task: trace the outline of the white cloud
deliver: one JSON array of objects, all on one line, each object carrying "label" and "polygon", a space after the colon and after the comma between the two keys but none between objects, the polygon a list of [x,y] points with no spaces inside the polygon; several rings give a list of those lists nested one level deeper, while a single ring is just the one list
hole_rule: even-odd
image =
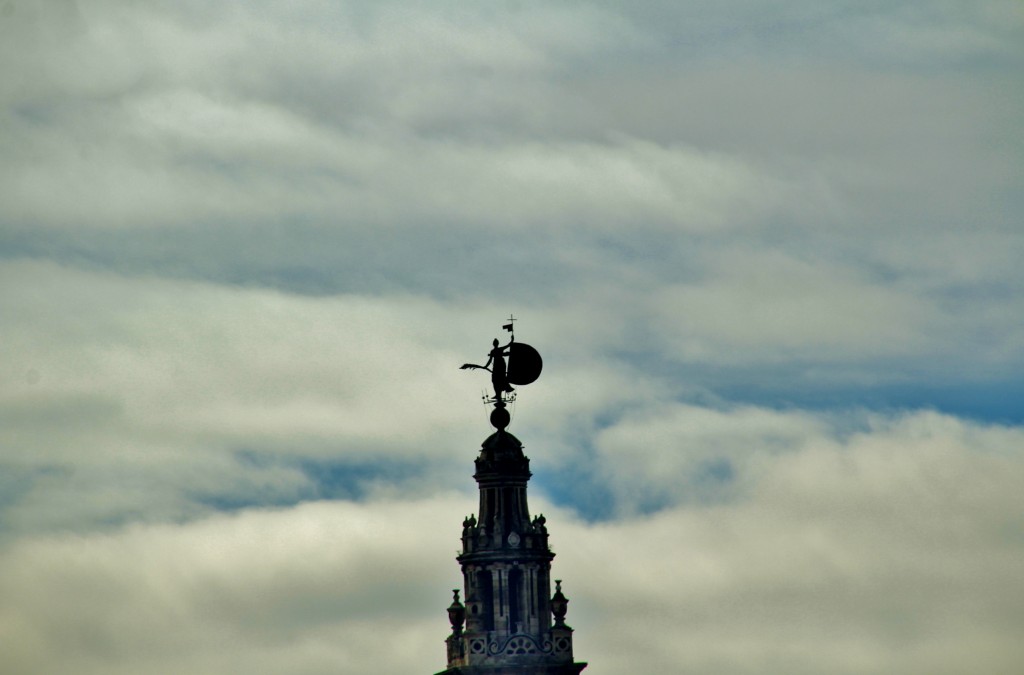
[{"label": "white cloud", "polygon": [[[683,142],[655,143],[627,135],[564,139],[544,129],[572,128],[579,114],[560,121],[567,107],[579,107],[556,85],[563,62],[587,62],[639,39],[626,19],[594,9],[566,10],[530,4],[496,17],[490,11],[457,9],[422,11],[394,3],[364,16],[356,6],[332,12],[320,23],[298,8],[264,14],[238,7],[222,13],[196,7],[143,9],[104,2],[66,19],[69,36],[44,54],[29,42],[19,46],[39,59],[30,85],[6,92],[17,114],[7,118],[2,215],[15,222],[62,227],[130,227],[240,220],[312,218],[341,224],[346,229],[437,221],[508,227],[558,224],[645,227],[652,221],[688,231],[710,231],[762,217],[808,186],[725,153],[695,150]],[[534,119],[532,136],[486,129],[508,118]],[[37,29],[53,20],[40,14]],[[200,30],[190,12],[204,16]]]},{"label": "white cloud", "polygon": [[[477,401],[478,392],[490,386],[486,374],[460,372],[461,363],[484,360],[488,338],[471,329],[497,318],[490,306],[446,304],[425,297],[347,295],[307,297],[254,288],[148,278],[127,279],[117,275],[25,261],[0,264],[0,308],[12,320],[4,326],[3,387],[0,391],[4,464],[25,479],[3,513],[7,526],[17,532],[66,527],[83,528],[138,519],[146,522],[200,516],[221,504],[288,503],[318,496],[330,466],[347,467],[355,478],[340,477],[348,491],[429,493],[437,484],[437,471],[478,448],[490,428]],[[521,424],[564,442],[565,419],[583,421],[623,405],[639,406],[662,389],[656,382],[645,382],[625,363],[601,363],[589,348],[559,353],[546,347],[565,328],[557,307],[531,314],[526,337],[544,351],[550,374],[526,393]],[[422,467],[407,477],[401,465]],[[571,327],[585,338],[585,325]]]},{"label": "white cloud", "polygon": [[[684,506],[601,526],[554,529],[562,572],[569,579],[577,626],[593,622],[578,634],[580,653],[600,651],[599,667],[615,673],[644,658],[644,671],[673,671],[682,663],[695,673],[819,672],[823,666],[842,673],[1012,672],[1023,654],[1015,637],[1024,621],[1015,576],[1022,541],[1017,517],[1024,505],[1018,486],[1024,476],[1024,436],[1019,428],[985,427],[930,413],[874,419],[866,430],[844,437],[827,432],[819,420],[796,414],[741,410],[731,413],[678,410],[675,434],[659,433],[662,426],[649,421],[622,427],[617,447],[605,440],[610,478],[624,495],[659,489],[688,504],[694,463],[704,456],[729,457],[743,490],[740,497],[708,506]],[[707,418],[730,429],[703,438]]]},{"label": "white cloud", "polygon": [[665,286],[653,302],[661,310],[658,329],[675,352],[690,360],[741,360],[752,356],[758,360],[825,357],[838,358],[874,355],[909,357],[926,349],[928,341],[944,318],[941,310],[911,291],[877,280],[864,277],[862,272],[831,263],[805,261],[772,252],[735,252],[715,261],[711,278],[688,286]]},{"label": "white cloud", "polygon": [[[976,668],[1008,675],[1021,657],[1018,575],[1023,437],[1020,429],[977,425],[934,414],[874,418],[859,432],[836,436],[828,424],[807,416],[750,410],[714,414],[686,409],[678,417],[683,428],[707,419],[704,432],[731,451],[747,489],[739,497],[712,505],[679,505],[645,516],[585,525],[534,491],[532,505],[547,514],[556,553],[555,574],[565,580],[578,655],[598,674],[631,670],[674,672],[682,663],[695,673],[820,672],[823,663],[839,673],[964,673]],[[210,673],[257,667],[263,672],[324,673],[371,666],[382,674],[442,667],[447,589],[459,583],[455,554],[459,519],[476,506],[471,496],[438,496],[420,500],[312,503],[277,511],[253,510],[176,525],[136,525],[102,534],[23,538],[0,553],[0,583],[5,599],[0,619],[10,662],[25,673],[100,672]],[[621,463],[649,469],[648,486],[671,483],[681,473],[647,460],[667,444],[654,427]],[[627,474],[614,472],[624,488],[640,489]],[[681,437],[690,446],[701,445],[699,433]],[[736,428],[724,441],[712,428]],[[685,500],[686,483],[676,483],[675,494]]]},{"label": "white cloud", "polygon": [[348,503],[311,504],[287,511],[256,511],[179,526],[132,527],[110,535],[25,540],[2,554],[5,609],[0,616],[6,664],[21,673],[214,673],[249,668],[263,672],[323,673],[352,668],[398,673],[411,664],[441,661],[443,636],[451,551],[458,538],[454,529],[445,537],[438,521],[452,522],[470,505],[462,499],[441,498],[427,503],[359,505]]},{"label": "white cloud", "polygon": [[[489,429],[476,397],[488,378],[456,367],[485,356],[491,330],[511,311],[547,363],[542,381],[520,392],[513,429],[527,445],[541,487],[530,502],[548,512],[587,672],[806,673],[1008,673],[1020,661],[1019,535],[1022,431],[930,412],[878,413],[897,406],[936,406],[985,419],[1015,419],[1023,351],[1020,215],[1020,12],[1012,2],[815,5],[800,2],[576,3],[242,2],[46,1],[0,3],[0,598],[0,636],[6,664],[27,673],[406,672],[439,667],[458,519],[471,507],[470,458]],[[309,503],[330,496],[366,502]]]},{"label": "white cloud", "polygon": [[602,142],[487,143],[421,138],[403,132],[367,133],[334,129],[277,105],[177,90],[140,95],[111,110],[87,109],[80,114],[93,126],[72,138],[53,136],[49,129],[27,128],[23,144],[34,148],[19,167],[7,166],[5,212],[8,219],[52,227],[126,228],[183,225],[220,220],[311,218],[332,223],[327,231],[364,232],[373,227],[411,229],[425,222],[453,222],[460,227],[588,229],[603,231],[625,223],[643,231],[652,225],[696,232],[713,231],[749,223],[780,207],[798,186],[732,157],[625,138]]},{"label": "white cloud", "polygon": [[[1024,443],[1019,427],[983,426],[931,412],[885,415],[863,412],[812,414],[802,410],[776,411],[746,405],[719,409],[666,403],[660,407],[650,406],[627,414],[595,436],[595,453],[591,460],[614,491],[621,509],[627,514],[654,505],[660,508],[675,503],[710,503],[749,498],[765,493],[777,504],[796,499],[793,508],[802,509],[811,500],[847,499],[840,491],[847,485],[862,502],[857,507],[891,509],[901,500],[896,493],[905,490],[909,499],[937,499],[949,493],[952,506],[989,480],[1014,480]],[[978,473],[979,481],[970,485],[957,485],[958,475]],[[991,487],[1012,493],[1007,483]]]}]

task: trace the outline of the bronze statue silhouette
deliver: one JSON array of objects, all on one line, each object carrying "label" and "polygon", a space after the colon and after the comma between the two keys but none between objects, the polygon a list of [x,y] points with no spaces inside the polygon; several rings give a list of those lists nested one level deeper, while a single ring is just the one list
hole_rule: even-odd
[{"label": "bronze statue silhouette", "polygon": [[[530,345],[515,341],[513,333],[508,344],[502,346],[497,338],[494,338],[486,365],[462,364],[461,369],[480,369],[489,371],[495,398],[484,401],[494,404],[491,420],[495,427],[502,429],[509,423],[509,416],[505,408],[507,402],[512,402],[515,397],[504,397],[514,392],[512,385],[526,385],[532,383],[539,377],[543,364],[540,354]],[[514,318],[510,317],[509,323],[503,326],[506,331],[512,332]]]},{"label": "bronze statue silhouette", "polygon": [[514,388],[509,384],[505,355],[511,352],[511,348],[514,342],[514,334],[507,345],[499,346],[499,340],[495,338],[486,364],[482,366],[468,363],[462,365],[460,369],[481,369],[490,371],[495,401],[501,401],[502,394],[514,392]]}]

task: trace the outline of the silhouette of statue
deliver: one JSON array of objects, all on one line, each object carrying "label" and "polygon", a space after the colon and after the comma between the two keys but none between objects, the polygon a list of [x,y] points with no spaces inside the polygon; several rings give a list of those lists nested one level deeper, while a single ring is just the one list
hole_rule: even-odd
[{"label": "silhouette of statue", "polygon": [[466,363],[460,369],[482,369],[490,371],[492,384],[494,391],[495,401],[500,401],[503,393],[515,391],[508,380],[505,356],[510,350],[514,342],[514,336],[512,336],[509,343],[503,346],[499,346],[498,338],[494,338],[488,360],[484,366]]},{"label": "silhouette of statue", "polygon": [[[524,343],[516,342],[512,335],[508,344],[501,346],[497,337],[493,341],[486,364],[482,366],[468,363],[462,365],[460,369],[481,369],[490,371],[494,398],[485,402],[495,405],[490,417],[491,424],[500,431],[507,427],[511,419],[506,407],[514,398],[504,398],[505,394],[514,392],[512,385],[527,385],[535,381],[540,375],[543,365],[540,354],[531,346]],[[511,333],[513,320],[510,316],[510,323],[503,327]]]}]

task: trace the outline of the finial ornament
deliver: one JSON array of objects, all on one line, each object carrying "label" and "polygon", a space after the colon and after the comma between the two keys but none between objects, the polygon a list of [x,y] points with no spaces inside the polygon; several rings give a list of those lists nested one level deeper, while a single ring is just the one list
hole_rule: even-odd
[{"label": "finial ornament", "polygon": [[510,341],[502,346],[496,337],[493,341],[487,362],[483,365],[467,363],[462,365],[460,369],[482,369],[490,372],[494,398],[484,400],[488,403],[495,405],[490,417],[492,425],[501,431],[511,422],[506,404],[515,400],[515,390],[512,385],[522,386],[532,383],[539,377],[543,364],[540,354],[530,345],[515,341],[513,330],[515,319],[511,314],[507,322],[502,328],[510,333]]},{"label": "finial ornament", "polygon": [[465,608],[460,601],[458,589],[453,589],[453,601],[448,610],[449,619],[453,629],[453,634],[457,636],[461,635],[465,618]]},{"label": "finial ornament", "polygon": [[564,620],[567,612],[568,601],[562,591],[561,584],[561,580],[556,580],[556,590],[551,600],[551,608],[555,621],[555,627],[562,627],[566,625]]}]

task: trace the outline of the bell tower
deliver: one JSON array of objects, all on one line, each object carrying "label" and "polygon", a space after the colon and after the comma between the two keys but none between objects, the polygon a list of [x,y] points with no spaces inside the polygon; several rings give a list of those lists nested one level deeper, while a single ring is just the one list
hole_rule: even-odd
[{"label": "bell tower", "polygon": [[[479,516],[471,515],[462,522],[462,551],[457,557],[463,573],[464,605],[456,588],[448,613],[453,630],[447,639],[447,669],[437,675],[578,675],[588,664],[573,661],[572,630],[565,622],[568,601],[562,592],[560,579],[555,581],[555,593],[551,594],[551,563],[555,555],[550,548],[545,516],[530,516],[527,500],[527,483],[532,475],[521,442],[506,430],[510,420],[506,404],[515,398],[511,385],[529,384],[539,376],[541,362],[539,354],[529,346],[513,340],[501,348],[496,340],[487,366],[464,366],[491,370],[495,393],[490,420],[496,431],[485,440],[476,459],[474,476],[479,488]],[[503,356],[509,356],[507,371]]]}]

